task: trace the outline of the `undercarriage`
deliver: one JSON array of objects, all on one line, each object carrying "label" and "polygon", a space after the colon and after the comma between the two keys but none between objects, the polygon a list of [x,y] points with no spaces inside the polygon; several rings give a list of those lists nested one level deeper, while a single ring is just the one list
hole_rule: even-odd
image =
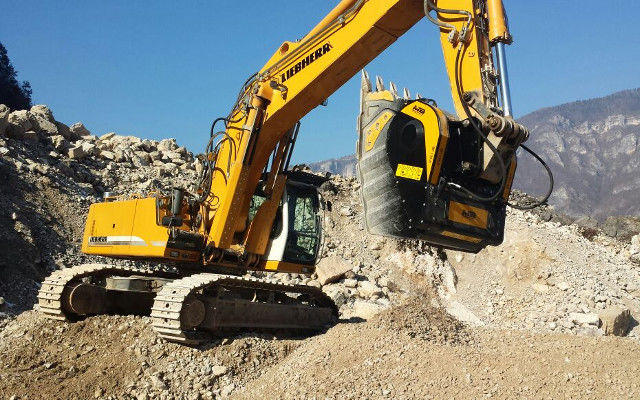
[{"label": "undercarriage", "polygon": [[86,264],[54,272],[43,283],[38,295],[40,312],[50,319],[65,321],[76,321],[91,315],[106,314],[126,314],[149,315],[153,318],[152,327],[160,337],[168,341],[194,345],[226,333],[231,329],[256,329],[283,330],[308,333],[321,330],[335,323],[338,315],[336,305],[319,288],[303,285],[293,285],[271,282],[267,280],[209,273],[185,273],[98,264]]}]

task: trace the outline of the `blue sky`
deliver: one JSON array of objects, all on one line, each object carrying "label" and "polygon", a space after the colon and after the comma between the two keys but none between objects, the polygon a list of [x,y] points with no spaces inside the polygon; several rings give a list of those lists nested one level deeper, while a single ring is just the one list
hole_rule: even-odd
[{"label": "blue sky", "polygon": [[[49,104],[57,119],[70,124],[80,120],[96,135],[111,131],[155,139],[173,137],[193,151],[201,153],[206,141],[211,120],[229,111],[238,89],[247,76],[259,69],[284,40],[294,40],[303,36],[338,2],[313,0],[244,2],[234,1],[23,1],[4,0],[0,40],[6,47],[20,78],[32,82],[34,103]],[[602,1],[505,0],[515,44],[507,48],[514,113],[518,116],[543,107],[570,101],[601,96],[623,89],[640,87],[640,37],[635,28],[640,10],[640,2],[609,1],[605,10]],[[452,110],[450,88],[445,74],[436,28],[424,19],[366,68],[371,75],[379,75],[424,96],[436,99],[443,108]],[[355,146],[355,124],[358,106],[359,80],[356,76],[330,98],[328,107],[319,107],[303,119],[294,162],[308,162],[352,153]]]}]

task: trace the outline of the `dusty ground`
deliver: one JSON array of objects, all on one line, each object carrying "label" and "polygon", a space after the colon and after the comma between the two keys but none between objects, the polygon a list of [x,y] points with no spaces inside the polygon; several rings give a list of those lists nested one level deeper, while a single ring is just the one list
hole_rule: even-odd
[{"label": "dusty ground", "polygon": [[[95,317],[72,325],[43,320],[34,312],[23,313],[0,334],[0,394],[5,398],[55,399],[118,398],[223,398],[230,393],[232,398],[334,399],[351,398],[523,398],[638,398],[640,394],[640,343],[626,338],[596,338],[563,334],[549,334],[465,327],[434,306],[428,298],[411,298],[408,302],[379,314],[368,322],[342,322],[325,333],[309,338],[275,338],[269,335],[244,335],[212,343],[199,349],[157,342],[146,317]],[[213,382],[213,390],[200,391]],[[145,387],[152,389],[151,395],[145,394]]]},{"label": "dusty ground", "polygon": [[235,398],[255,398],[270,393],[279,393],[278,398],[292,399],[319,398],[341,399],[346,398],[393,398],[397,399],[464,398],[472,399],[484,397],[505,398],[638,398],[640,394],[640,347],[637,343],[617,338],[597,339],[559,334],[538,334],[477,328],[469,332],[470,340],[459,343],[441,343],[413,338],[404,332],[381,328],[373,323],[361,325],[340,325],[324,335],[308,340],[283,361],[238,392]]}]

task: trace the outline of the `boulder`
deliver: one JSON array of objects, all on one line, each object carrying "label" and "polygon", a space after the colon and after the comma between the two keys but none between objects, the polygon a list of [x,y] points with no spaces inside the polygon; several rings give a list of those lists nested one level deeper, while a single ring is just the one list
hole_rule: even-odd
[{"label": "boulder", "polygon": [[7,128],[8,124],[9,124],[8,119],[10,113],[10,109],[5,105],[4,104],[0,104],[0,136],[4,136],[6,128]]},{"label": "boulder", "polygon": [[149,166],[149,162],[144,158],[136,154],[132,157],[131,161],[135,167],[138,167]]},{"label": "boulder", "polygon": [[347,295],[345,292],[345,290],[338,285],[328,285],[323,288],[323,290],[327,296],[329,296],[337,307],[340,307],[346,303],[347,299]]},{"label": "boulder", "polygon": [[636,234],[640,233],[640,218],[636,217],[622,216],[610,216],[605,221],[602,228],[606,235],[622,240],[629,240]]},{"label": "boulder", "polygon": [[109,132],[99,137],[100,140],[104,141],[109,140],[115,137],[116,135],[116,133],[114,132]]},{"label": "boulder", "polygon": [[212,367],[211,368],[211,375],[215,377],[219,377],[224,375],[226,374],[228,370],[226,366],[217,365]]},{"label": "boulder", "polygon": [[119,163],[129,161],[129,159],[123,150],[119,149],[114,152],[115,156],[115,161]]},{"label": "boulder", "polygon": [[631,314],[629,309],[614,306],[606,309],[599,314],[599,317],[602,322],[602,329],[606,335],[624,336],[628,331],[631,320]]},{"label": "boulder", "polygon": [[86,152],[84,150],[82,145],[78,145],[71,147],[68,151],[68,157],[72,159],[78,159],[83,158],[87,156]]},{"label": "boulder", "polygon": [[169,138],[171,139],[164,139],[159,142],[157,146],[158,151],[165,152],[176,150],[178,146],[175,139],[173,138]]},{"label": "boulder", "polygon": [[345,287],[350,288],[356,288],[358,284],[357,280],[355,279],[345,279],[344,283]]},{"label": "boulder", "polygon": [[161,152],[157,151],[153,151],[149,153],[150,158],[151,156],[152,161],[161,161],[163,157],[163,155]]},{"label": "boulder", "polygon": [[156,150],[156,148],[155,144],[151,141],[147,139],[146,139],[141,142],[141,144],[142,148],[147,152],[151,152]]},{"label": "boulder", "polygon": [[55,122],[55,120],[52,112],[47,105],[35,105],[31,107],[30,112],[33,115],[38,115],[50,122]]},{"label": "boulder", "polygon": [[74,136],[70,129],[66,124],[59,122],[56,121],[55,124],[59,135],[63,136],[66,140],[71,140],[75,137]]},{"label": "boulder", "polygon": [[179,167],[175,164],[171,162],[169,162],[163,165],[163,170],[166,172],[172,173],[173,172],[177,172],[179,169]]},{"label": "boulder", "polygon": [[60,153],[64,153],[70,146],[69,142],[61,135],[54,135],[50,137],[50,140],[54,148]]},{"label": "boulder", "polygon": [[636,264],[640,264],[640,234],[637,234],[631,238],[631,245],[629,249],[630,253],[630,261],[631,261]]},{"label": "boulder", "polygon": [[592,325],[598,327],[600,326],[600,319],[598,315],[594,313],[569,313],[569,317],[571,321],[579,325]]},{"label": "boulder", "polygon": [[79,138],[92,135],[91,134],[91,132],[80,122],[76,122],[78,123],[75,123],[69,127],[74,137]]},{"label": "boulder", "polygon": [[45,118],[44,114],[35,114],[31,113],[30,118],[32,125],[34,130],[38,132],[42,132],[48,135],[58,135],[58,129],[55,123],[50,121]]},{"label": "boulder", "polygon": [[386,309],[386,307],[382,305],[375,303],[360,300],[356,300],[353,305],[353,316],[359,317],[367,320],[371,318],[382,311]]},{"label": "boulder", "polygon": [[197,175],[200,176],[201,176],[204,168],[204,166],[201,160],[200,159],[196,159],[196,160],[194,163],[195,170]]},{"label": "boulder", "polygon": [[102,150],[100,153],[100,158],[101,156],[104,160],[105,159],[112,161],[115,160],[115,153],[114,153],[110,151]]},{"label": "boulder", "polygon": [[318,276],[318,281],[323,285],[338,281],[345,273],[353,268],[352,265],[341,258],[336,256],[330,256],[322,259],[318,264],[316,268],[316,272]]},{"label": "boulder", "polygon": [[173,160],[180,160],[182,157],[180,153],[172,151],[167,151],[169,152],[164,152],[164,157]]},{"label": "boulder", "polygon": [[630,251],[632,254],[635,253],[640,253],[640,234],[637,234],[631,238],[631,244]]},{"label": "boulder", "polygon": [[136,151],[133,153],[145,161],[144,162],[148,165],[153,161],[149,154],[143,151]]},{"label": "boulder", "polygon": [[23,133],[32,129],[32,124],[27,110],[19,110],[10,113],[7,120],[9,124],[8,129],[8,135],[17,138],[21,138]]},{"label": "boulder", "polygon": [[373,283],[369,281],[363,281],[359,283],[358,290],[358,294],[363,298],[370,298],[374,296],[380,296],[383,294],[382,289]]},{"label": "boulder", "polygon": [[92,143],[84,142],[81,146],[86,155],[93,155],[96,153],[97,149],[96,145]]}]

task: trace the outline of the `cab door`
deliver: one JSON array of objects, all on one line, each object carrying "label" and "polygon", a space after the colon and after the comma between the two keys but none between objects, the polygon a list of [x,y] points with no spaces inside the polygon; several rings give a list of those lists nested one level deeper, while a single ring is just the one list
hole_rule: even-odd
[{"label": "cab door", "polygon": [[276,270],[285,272],[308,273],[313,272],[321,243],[322,233],[319,196],[315,186],[288,180],[283,196],[282,202],[277,214],[268,248],[265,257],[265,270]]}]

